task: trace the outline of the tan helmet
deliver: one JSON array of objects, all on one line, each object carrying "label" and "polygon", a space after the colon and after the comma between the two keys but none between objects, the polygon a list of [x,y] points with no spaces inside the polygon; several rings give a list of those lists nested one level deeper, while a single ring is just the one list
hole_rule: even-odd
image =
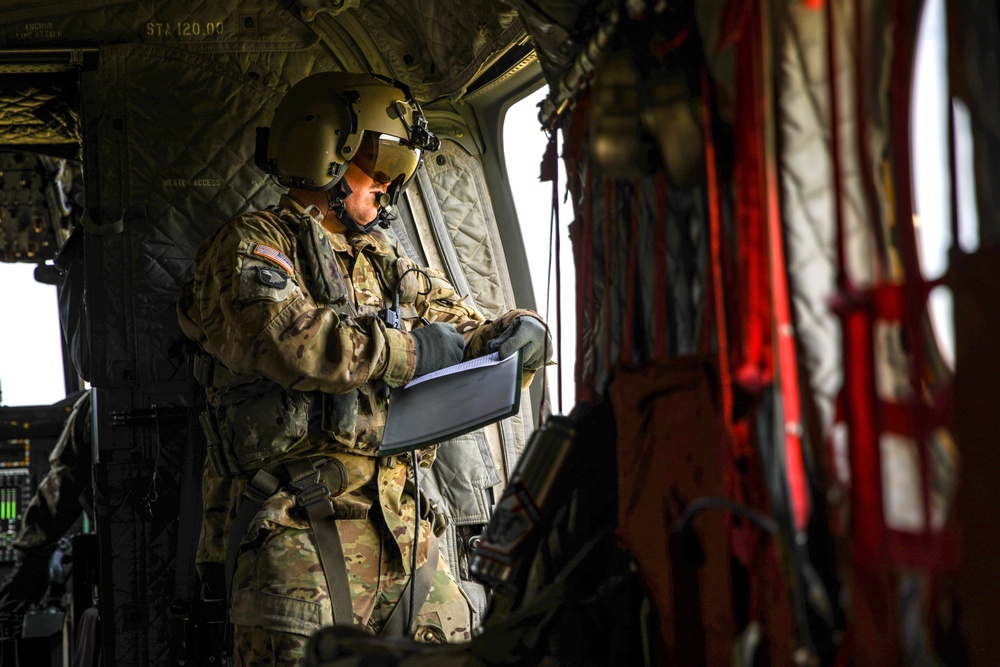
[{"label": "tan helmet", "polygon": [[404,86],[371,75],[340,72],[324,72],[311,75],[295,84],[279,103],[269,128],[258,128],[256,164],[284,186],[313,190],[329,190],[341,180],[348,162],[352,162],[377,181],[390,184],[389,193],[394,204],[399,193],[412,177],[425,150],[437,150],[440,143],[428,129],[425,117]]}]

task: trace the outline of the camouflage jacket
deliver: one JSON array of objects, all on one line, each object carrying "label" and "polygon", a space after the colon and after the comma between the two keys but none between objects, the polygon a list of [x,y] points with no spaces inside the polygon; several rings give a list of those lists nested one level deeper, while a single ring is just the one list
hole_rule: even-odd
[{"label": "camouflage jacket", "polygon": [[[427,322],[452,322],[466,339],[466,359],[484,354],[486,342],[506,328],[516,317],[534,312],[516,309],[491,322],[463,302],[440,270],[419,268],[380,232],[331,234],[305,215],[295,201],[283,196],[279,206],[245,214],[226,223],[198,249],[194,276],[178,298],[178,315],[183,332],[223,365],[230,375],[225,386],[208,386],[206,392],[224,437],[236,451],[237,465],[256,460],[260,467],[303,456],[337,456],[351,472],[347,490],[333,501],[341,518],[365,518],[377,494],[388,527],[412,525],[412,519],[399,511],[406,466],[386,468],[375,459],[388,405],[379,386],[399,386],[412,378],[416,364],[415,345],[408,331]],[[223,561],[225,535],[248,474],[227,476],[207,465],[203,482],[206,509],[198,561]],[[257,527],[269,522],[305,528],[306,518],[295,511],[295,499],[282,490],[267,502],[258,516]],[[399,290],[401,330],[389,329],[377,315]],[[299,424],[291,433],[274,434],[274,422]],[[430,466],[433,451],[421,453],[421,466]]]},{"label": "camouflage jacket", "polygon": [[93,500],[91,452],[92,435],[91,426],[91,390],[87,389],[77,400],[49,457],[50,469],[39,484],[24,513],[20,529],[13,545],[27,557],[47,559],[60,539],[80,517],[83,510],[92,510]]}]

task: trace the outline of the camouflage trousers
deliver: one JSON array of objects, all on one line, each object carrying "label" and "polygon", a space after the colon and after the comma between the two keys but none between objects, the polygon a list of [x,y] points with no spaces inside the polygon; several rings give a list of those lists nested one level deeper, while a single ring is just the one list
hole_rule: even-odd
[{"label": "camouflage trousers", "polygon": [[[236,667],[293,666],[304,665],[307,639],[318,629],[334,623],[325,578],[310,531],[272,524],[269,530],[262,530],[240,555],[234,576],[230,618],[234,626],[234,663]],[[408,580],[399,551],[384,529],[367,519],[343,519],[337,521],[345,556],[355,624],[378,633],[388,620]],[[440,557],[429,595],[413,623],[413,638],[427,642],[457,642],[471,639],[473,624],[472,604],[451,575],[445,559]],[[421,551],[425,551],[426,539],[435,539],[427,522],[421,521]]]}]

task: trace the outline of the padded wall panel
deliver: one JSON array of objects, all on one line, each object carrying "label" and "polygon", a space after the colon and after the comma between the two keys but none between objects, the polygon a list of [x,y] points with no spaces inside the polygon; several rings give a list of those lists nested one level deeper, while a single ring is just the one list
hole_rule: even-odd
[{"label": "padded wall panel", "polygon": [[476,306],[489,317],[494,317],[514,307],[513,291],[507,273],[506,264],[487,190],[482,167],[478,157],[468,154],[456,141],[444,140],[440,151],[427,159],[425,166],[430,178],[451,238],[469,283]]},{"label": "padded wall panel", "polygon": [[[204,458],[202,436],[192,419],[176,416],[177,407],[195,416],[203,397],[190,378],[189,350],[177,325],[174,302],[181,286],[190,276],[197,247],[206,236],[234,214],[275,202],[280,191],[251,163],[256,127],[266,125],[282,90],[317,66],[329,64],[322,55],[314,52],[198,54],[158,45],[126,45],[102,48],[97,71],[84,74],[85,162],[93,178],[88,181],[87,300],[92,322],[93,385],[98,388],[101,504],[98,514],[103,579],[101,609],[108,662],[115,665],[176,664],[169,608],[173,600],[194,594],[192,540],[185,526],[198,524],[196,494],[181,495],[180,488],[190,488]],[[167,425],[162,421],[171,416],[182,421]]]}]

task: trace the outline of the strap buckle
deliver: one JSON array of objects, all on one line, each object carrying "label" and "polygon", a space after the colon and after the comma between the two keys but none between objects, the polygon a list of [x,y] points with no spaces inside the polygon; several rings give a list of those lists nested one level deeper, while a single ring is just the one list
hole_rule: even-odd
[{"label": "strap buckle", "polygon": [[268,500],[277,490],[280,484],[279,479],[264,469],[259,469],[248,482],[244,494],[250,501],[256,503],[258,507]]},{"label": "strap buckle", "polygon": [[296,496],[296,503],[302,507],[307,507],[321,501],[328,499],[331,492],[329,487],[323,482],[318,480],[319,475],[317,472],[316,479],[312,483],[303,488],[297,482],[290,485],[298,492]]},{"label": "strap buckle", "polygon": [[329,506],[329,512],[332,513],[332,505],[328,502],[332,491],[322,476],[321,469],[323,465],[309,459],[302,459],[285,463],[285,469],[289,477],[288,485],[296,494],[296,502],[298,506],[308,509],[320,502],[326,501]]}]

